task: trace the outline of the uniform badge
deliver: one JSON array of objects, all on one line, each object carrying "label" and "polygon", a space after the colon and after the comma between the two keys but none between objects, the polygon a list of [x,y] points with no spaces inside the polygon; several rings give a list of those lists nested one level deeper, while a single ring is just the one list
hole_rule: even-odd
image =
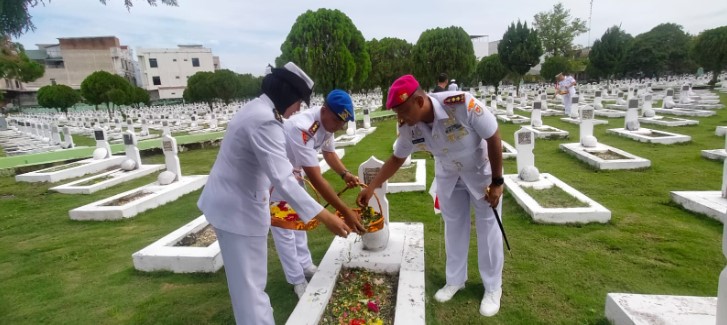
[{"label": "uniform badge", "polygon": [[470,100],[468,104],[467,109],[469,111],[476,106],[475,99],[473,98],[471,99]]},{"label": "uniform badge", "polygon": [[308,132],[310,135],[311,136],[315,135],[319,128],[319,122],[317,121],[315,121],[308,130]]},{"label": "uniform badge", "polygon": [[456,95],[448,97],[444,100],[444,104],[446,104],[450,105],[464,103],[465,101],[465,95],[463,94],[459,94],[457,95]]},{"label": "uniform badge", "polygon": [[310,140],[310,136],[305,131],[301,131],[303,143],[306,144]]},{"label": "uniform badge", "polygon": [[482,107],[476,104],[472,110],[474,111],[475,115],[480,116],[483,114],[483,110]]},{"label": "uniform badge", "polygon": [[276,120],[279,122],[283,123],[283,121],[282,117],[276,109],[273,109],[274,115]]}]

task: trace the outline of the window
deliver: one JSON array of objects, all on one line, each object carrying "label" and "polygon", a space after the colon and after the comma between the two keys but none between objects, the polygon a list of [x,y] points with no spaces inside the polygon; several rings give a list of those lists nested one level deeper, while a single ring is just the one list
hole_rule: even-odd
[{"label": "window", "polygon": [[161,85],[160,77],[158,76],[154,76],[152,77],[153,81],[153,85]]},{"label": "window", "polygon": [[177,79],[180,79],[180,77],[178,76],[174,77]]},{"label": "window", "polygon": [[177,61],[176,57],[174,60],[173,58],[173,62],[177,62]]},{"label": "window", "polygon": [[192,66],[194,67],[198,67],[200,66],[199,59],[200,58],[192,58]]},{"label": "window", "polygon": [[156,58],[149,58],[149,64],[151,68],[156,68],[158,67],[157,60]]}]

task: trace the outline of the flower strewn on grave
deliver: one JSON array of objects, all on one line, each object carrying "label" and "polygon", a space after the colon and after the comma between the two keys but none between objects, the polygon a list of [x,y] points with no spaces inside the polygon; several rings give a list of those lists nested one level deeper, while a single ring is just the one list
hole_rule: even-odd
[{"label": "flower strewn on grave", "polygon": [[319,324],[344,324],[376,325],[393,324],[396,292],[398,281],[398,274],[381,274],[362,269],[350,269],[344,268],[339,275],[334,291]]}]

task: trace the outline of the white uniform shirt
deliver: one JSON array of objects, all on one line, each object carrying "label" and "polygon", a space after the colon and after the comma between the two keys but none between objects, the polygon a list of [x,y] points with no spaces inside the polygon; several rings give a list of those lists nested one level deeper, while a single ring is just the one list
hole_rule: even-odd
[{"label": "white uniform shirt", "polygon": [[[294,168],[299,170],[303,167],[319,167],[318,151],[335,152],[335,145],[333,137],[333,133],[326,131],[323,127],[321,120],[321,111],[322,107],[319,106],[292,116],[284,122],[284,127],[286,138],[286,151],[289,159]],[[271,201],[276,201],[283,200],[278,191],[274,190],[271,196]]]},{"label": "white uniform shirt", "polygon": [[484,190],[491,177],[491,168],[489,164],[486,139],[494,135],[498,127],[495,116],[470,94],[461,92],[444,92],[429,94],[434,112],[434,120],[431,127],[426,123],[420,122],[411,127],[406,124],[399,125],[399,137],[394,150],[394,155],[400,158],[405,158],[416,150],[429,150],[435,157],[435,176],[439,195],[449,196],[453,190],[458,178],[462,178],[471,194],[478,199],[484,197]]},{"label": "white uniform shirt", "polygon": [[559,82],[559,88],[561,91],[565,89],[569,90],[568,91],[567,95],[572,96],[576,94],[575,88],[573,84],[575,83],[575,79],[571,76],[566,76],[563,80]]},{"label": "white uniform shirt", "polygon": [[448,91],[455,91],[459,90],[458,87],[459,86],[455,83],[451,83],[447,88]]},{"label": "white uniform shirt", "polygon": [[281,196],[293,206],[302,220],[307,222],[324,209],[300,187],[293,174],[293,168],[286,155],[284,130],[282,121],[274,110],[274,104],[266,95],[262,95],[241,108],[230,121],[218,155],[198,203],[200,209],[215,228],[245,236],[266,236],[270,226],[269,195],[272,185],[280,192]]}]

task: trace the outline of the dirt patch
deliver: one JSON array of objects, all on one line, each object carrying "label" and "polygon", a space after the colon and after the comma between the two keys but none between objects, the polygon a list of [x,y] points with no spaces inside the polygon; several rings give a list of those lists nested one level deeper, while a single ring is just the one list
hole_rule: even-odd
[{"label": "dirt patch", "polygon": [[610,150],[606,150],[608,151],[600,152],[587,152],[601,159],[606,160],[613,160],[632,159],[627,157]]},{"label": "dirt patch", "polygon": [[68,164],[62,165],[48,168],[37,171],[39,173],[48,173],[55,172],[80,166],[85,165],[82,163],[72,163]]},{"label": "dirt patch", "polygon": [[216,233],[211,225],[208,225],[201,230],[197,232],[189,234],[183,238],[173,246],[177,247],[206,247],[217,241]]},{"label": "dirt patch", "polygon": [[103,204],[100,205],[103,206],[121,206],[138,199],[146,196],[150,194],[152,194],[152,192],[147,192],[139,191],[119,198]]}]

